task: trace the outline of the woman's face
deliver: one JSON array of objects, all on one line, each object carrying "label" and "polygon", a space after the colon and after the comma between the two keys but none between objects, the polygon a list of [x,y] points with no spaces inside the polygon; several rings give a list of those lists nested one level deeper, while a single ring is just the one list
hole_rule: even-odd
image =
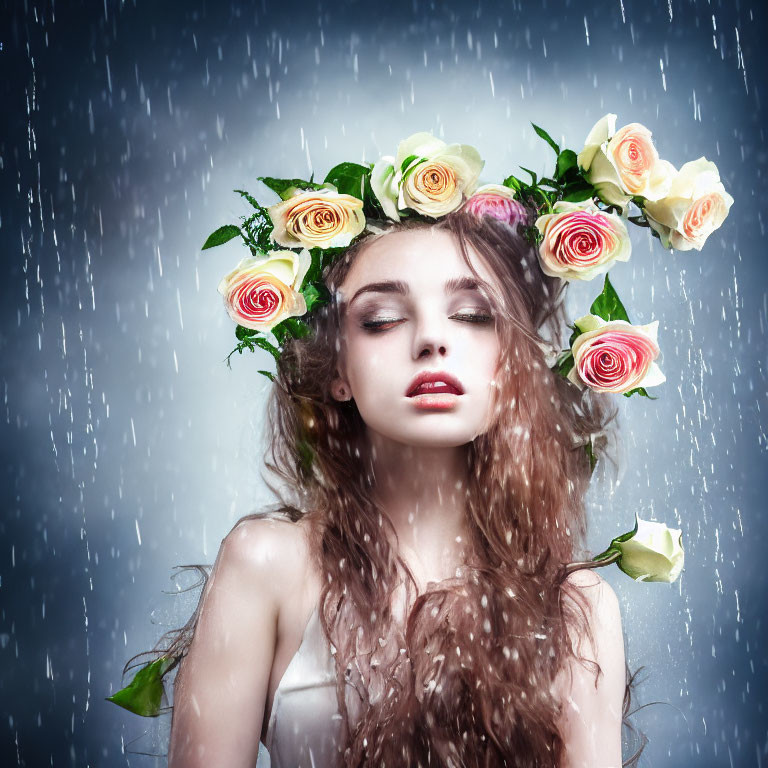
[{"label": "woman's face", "polygon": [[[478,282],[463,259],[458,245],[449,232],[428,228],[388,233],[363,248],[339,290],[346,309],[342,330],[343,339],[338,378],[333,381],[333,395],[339,399],[353,398],[368,429],[397,442],[418,446],[453,447],[467,443],[486,430],[492,395],[492,384],[499,358],[499,346],[491,304],[472,283]],[[443,372],[456,379],[463,393],[408,395],[415,377],[423,372]],[[470,246],[471,263],[482,280],[495,286],[495,278]],[[340,386],[346,389],[347,398],[340,397]]]}]

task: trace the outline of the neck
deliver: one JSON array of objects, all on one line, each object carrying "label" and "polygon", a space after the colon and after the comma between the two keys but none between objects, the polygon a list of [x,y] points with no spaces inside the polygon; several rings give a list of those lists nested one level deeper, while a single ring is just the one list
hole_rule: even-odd
[{"label": "neck", "polygon": [[468,445],[445,447],[424,447],[401,444],[369,432],[370,460],[375,483],[373,493],[375,499],[394,527],[399,545],[399,553],[412,569],[418,581],[424,583],[453,577],[457,565],[463,562],[463,550],[467,542],[466,509],[466,493],[468,481],[467,453]]}]

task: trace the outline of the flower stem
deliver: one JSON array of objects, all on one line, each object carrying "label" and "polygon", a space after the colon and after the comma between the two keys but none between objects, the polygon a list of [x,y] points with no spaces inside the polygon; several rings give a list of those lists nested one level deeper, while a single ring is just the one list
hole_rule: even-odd
[{"label": "flower stem", "polygon": [[622,554],[619,550],[609,549],[597,556],[593,560],[569,563],[565,567],[566,576],[577,570],[602,567],[616,562]]}]

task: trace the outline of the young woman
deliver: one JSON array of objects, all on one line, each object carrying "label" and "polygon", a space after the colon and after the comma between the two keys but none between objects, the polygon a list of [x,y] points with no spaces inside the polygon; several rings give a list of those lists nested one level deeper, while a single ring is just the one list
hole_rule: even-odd
[{"label": "young woman", "polygon": [[[567,563],[582,559],[585,530],[584,496],[592,473],[584,445],[615,421],[604,397],[577,389],[546,365],[545,346],[562,347],[564,282],[541,272],[533,247],[506,223],[459,210],[433,222],[405,220],[357,240],[323,277],[334,299],[312,317],[313,334],[285,345],[270,398],[267,424],[270,443],[267,464],[294,494],[275,509],[242,518],[224,539],[197,609],[179,640],[186,650],[175,682],[169,768],[254,767],[261,740],[269,750],[272,768],[315,766],[556,766],[560,768],[617,768],[622,765],[621,728],[629,700],[620,613],[615,592],[594,570],[566,570]],[[605,439],[594,443],[597,455],[605,456]]]}]

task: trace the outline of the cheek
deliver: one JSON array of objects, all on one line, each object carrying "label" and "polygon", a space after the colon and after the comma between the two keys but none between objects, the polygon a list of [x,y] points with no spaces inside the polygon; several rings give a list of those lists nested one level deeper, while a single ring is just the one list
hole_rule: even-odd
[{"label": "cheek", "polygon": [[398,342],[390,332],[377,337],[358,333],[349,339],[349,360],[355,362],[346,369],[353,390],[357,391],[359,398],[375,397],[378,393],[387,390],[386,384],[402,366],[402,341]]}]

